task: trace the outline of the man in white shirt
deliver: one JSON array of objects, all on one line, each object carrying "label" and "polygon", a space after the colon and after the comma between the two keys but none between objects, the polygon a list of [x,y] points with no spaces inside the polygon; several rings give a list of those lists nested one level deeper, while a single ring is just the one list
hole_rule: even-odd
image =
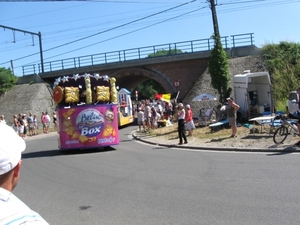
[{"label": "man in white shirt", "polygon": [[152,128],[151,123],[151,109],[150,104],[151,103],[147,102],[146,103],[145,111],[144,112],[145,124],[148,129],[148,130]]},{"label": "man in white shirt", "polygon": [[157,112],[160,114],[164,113],[163,112],[163,108],[160,102],[158,100],[157,105]]},{"label": "man in white shirt", "polygon": [[20,170],[22,162],[21,157],[21,152],[25,151],[26,145],[23,139],[10,127],[4,124],[0,123],[0,135],[1,139],[0,144],[0,224],[8,224],[13,225],[26,224],[30,224],[49,225],[39,214],[33,211],[25,204],[12,193],[12,191],[17,185],[19,178],[20,174]]}]

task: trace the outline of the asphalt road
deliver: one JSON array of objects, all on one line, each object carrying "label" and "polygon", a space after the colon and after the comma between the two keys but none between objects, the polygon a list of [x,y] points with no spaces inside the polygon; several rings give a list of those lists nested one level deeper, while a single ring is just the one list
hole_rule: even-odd
[{"label": "asphalt road", "polygon": [[227,152],[199,151],[167,148],[147,145],[131,140],[130,132],[136,127],[128,127],[120,131],[121,144],[106,151],[94,151],[65,154],[60,153],[57,148],[57,140],[55,136],[28,141],[26,151],[23,155],[23,164],[20,181],[14,193],[34,210],[38,212],[51,224],[57,225],[126,224],[189,224],[214,225],[219,224],[226,225],[269,224],[274,225],[279,224],[300,225],[300,182],[299,178],[300,164],[300,154],[239,153]]}]

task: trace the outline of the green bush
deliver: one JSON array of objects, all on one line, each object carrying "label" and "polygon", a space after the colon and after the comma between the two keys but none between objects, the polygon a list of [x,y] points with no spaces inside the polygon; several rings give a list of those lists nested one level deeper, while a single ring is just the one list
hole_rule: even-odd
[{"label": "green bush", "polygon": [[285,110],[285,102],[288,96],[289,92],[296,89],[300,84],[300,44],[296,43],[280,42],[280,44],[271,44],[265,45],[262,49],[262,55],[265,63],[270,73],[272,82],[272,89],[273,95],[275,102],[276,107]]},{"label": "green bush", "polygon": [[0,95],[1,95],[6,92],[6,91],[10,89],[15,85],[17,81],[17,77],[15,77],[10,69],[5,69],[7,68],[0,67]]}]

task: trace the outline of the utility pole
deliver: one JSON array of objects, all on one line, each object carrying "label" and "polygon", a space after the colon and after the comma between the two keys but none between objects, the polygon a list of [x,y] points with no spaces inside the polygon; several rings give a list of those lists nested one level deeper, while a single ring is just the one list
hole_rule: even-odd
[{"label": "utility pole", "polygon": [[213,25],[214,29],[214,33],[215,37],[216,37],[220,38],[220,34],[219,29],[217,17],[216,8],[215,0],[206,0],[210,2],[210,6],[212,13]]},{"label": "utility pole", "polygon": [[14,31],[16,31],[26,33],[33,35],[37,35],[39,38],[39,42],[40,52],[41,68],[43,74],[44,72],[44,67],[43,58],[42,43],[41,34],[40,32],[36,33],[32,32],[19,29],[6,26],[0,25],[0,27],[4,28],[4,30],[7,29]]}]

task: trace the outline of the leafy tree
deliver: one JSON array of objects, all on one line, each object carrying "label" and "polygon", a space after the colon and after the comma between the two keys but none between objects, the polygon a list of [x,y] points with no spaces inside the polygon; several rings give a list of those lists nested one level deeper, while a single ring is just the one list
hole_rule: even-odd
[{"label": "leafy tree", "polygon": [[17,78],[15,77],[10,69],[5,69],[7,68],[0,67],[0,95],[1,95],[11,88],[16,84]]},{"label": "leafy tree", "polygon": [[217,90],[220,96],[220,102],[224,102],[226,101],[226,97],[230,95],[232,90],[230,87],[229,65],[228,61],[228,57],[226,52],[223,48],[220,38],[216,36],[214,36],[215,43],[211,55],[208,67],[211,78],[211,83],[213,87]]},{"label": "leafy tree", "polygon": [[155,55],[154,53],[148,55],[149,58],[154,57],[164,56],[171,55],[181,54],[183,53],[182,50],[178,49],[173,49],[165,50],[164,49],[156,51]]},{"label": "leafy tree", "polygon": [[137,86],[133,93],[135,93],[135,91],[138,91],[139,99],[153,99],[154,95],[158,93],[165,93],[165,91],[163,87],[157,82],[154,80],[150,79],[146,81],[145,81]]},{"label": "leafy tree", "polygon": [[266,65],[271,75],[272,83],[272,89],[273,95],[275,99],[276,105],[280,105],[282,101],[281,105],[285,104],[286,99],[290,91],[295,90],[300,84],[299,82],[300,78],[300,43],[295,43],[281,42],[278,44],[270,44],[263,46],[262,51],[263,58]]}]

